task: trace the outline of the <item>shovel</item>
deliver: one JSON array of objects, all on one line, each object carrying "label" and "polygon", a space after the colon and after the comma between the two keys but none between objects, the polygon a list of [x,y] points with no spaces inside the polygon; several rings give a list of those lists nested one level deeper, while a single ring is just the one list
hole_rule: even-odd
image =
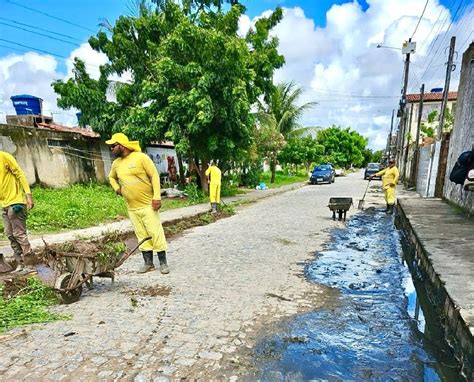
[{"label": "shovel", "polygon": [[359,210],[363,210],[364,209],[365,199],[366,194],[368,190],[370,184],[370,180],[369,180],[364,194],[362,199],[360,201],[359,199],[358,208]]}]

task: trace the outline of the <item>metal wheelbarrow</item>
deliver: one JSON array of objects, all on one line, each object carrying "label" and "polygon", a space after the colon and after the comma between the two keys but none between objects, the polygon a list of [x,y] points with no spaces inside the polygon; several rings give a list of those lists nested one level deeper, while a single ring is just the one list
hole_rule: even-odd
[{"label": "metal wheelbarrow", "polygon": [[144,242],[152,238],[148,237],[141,241],[131,250],[126,252],[111,263],[104,263],[99,260],[98,254],[93,254],[58,252],[54,251],[45,243],[47,249],[46,264],[38,269],[38,278],[51,287],[57,292],[62,302],[68,304],[78,301],[82,293],[82,287],[85,284],[92,289],[93,277],[105,277],[110,278],[114,283],[115,269],[122,265]]},{"label": "metal wheelbarrow", "polygon": [[331,197],[329,200],[328,208],[329,206],[330,211],[332,211],[332,216],[333,220],[336,220],[336,211],[338,215],[338,220],[346,220],[346,216],[347,212],[350,208],[353,203],[353,199],[352,198],[344,197]]}]

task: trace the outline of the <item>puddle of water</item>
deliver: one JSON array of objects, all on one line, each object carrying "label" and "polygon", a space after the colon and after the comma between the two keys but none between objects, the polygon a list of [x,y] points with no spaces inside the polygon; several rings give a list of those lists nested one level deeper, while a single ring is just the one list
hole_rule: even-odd
[{"label": "puddle of water", "polygon": [[[399,235],[394,228],[391,218],[382,213],[372,212],[355,216],[348,224],[347,229],[336,231],[327,250],[321,253],[305,270],[306,276],[312,281],[340,291],[338,303],[309,313],[297,316],[277,333],[264,339],[257,345],[255,360],[259,372],[257,377],[264,381],[326,380],[331,381],[351,380],[360,381],[364,380],[453,381],[462,380],[454,362],[450,358],[449,351],[436,352],[437,340],[441,338],[440,328],[430,326],[419,297],[409,271],[403,261]],[[434,321],[434,317],[430,311],[429,317]]]}]

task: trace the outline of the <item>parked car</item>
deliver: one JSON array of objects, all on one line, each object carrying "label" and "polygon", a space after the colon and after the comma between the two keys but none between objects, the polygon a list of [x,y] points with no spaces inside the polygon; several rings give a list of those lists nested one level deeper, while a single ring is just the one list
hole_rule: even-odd
[{"label": "parked car", "polygon": [[[379,163],[368,163],[364,173],[364,179],[368,179],[371,176],[378,172],[382,169],[382,165]],[[380,179],[381,179],[381,177],[377,177]]]},{"label": "parked car", "polygon": [[336,177],[343,176],[344,176],[344,171],[341,169],[335,169],[335,175]]},{"label": "parked car", "polygon": [[310,183],[313,184],[324,183],[322,182],[334,183],[335,179],[335,172],[334,168],[330,165],[319,165],[314,168],[310,178]]}]

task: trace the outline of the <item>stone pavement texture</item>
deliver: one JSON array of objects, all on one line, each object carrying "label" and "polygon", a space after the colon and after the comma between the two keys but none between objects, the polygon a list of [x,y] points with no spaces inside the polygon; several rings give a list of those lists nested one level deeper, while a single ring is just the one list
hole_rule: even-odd
[{"label": "stone pavement texture", "polygon": [[194,228],[169,242],[170,275],[162,275],[157,271],[138,276],[134,271],[142,262],[141,256],[133,256],[119,269],[114,285],[108,280],[97,279],[95,289],[85,292],[78,303],[54,307],[57,312],[73,315],[71,320],[32,326],[12,330],[0,338],[0,379],[8,381],[23,380],[83,380],[166,381],[180,378],[204,380],[252,380],[253,348],[259,337],[287,318],[324,304],[329,291],[306,280],[303,274],[304,266],[329,237],[328,229],[345,226],[343,222],[333,221],[327,205],[330,196],[348,196],[354,198],[354,206],[347,216],[356,212],[357,203],[366,186],[361,173],[342,178],[337,178],[335,184],[307,186],[262,200],[257,203],[238,207],[236,215],[209,225]]},{"label": "stone pavement texture", "polygon": [[424,199],[413,193],[405,193],[405,197],[399,200],[399,204],[409,222],[412,229],[428,257],[434,270],[447,293],[458,308],[459,312],[471,333],[471,342],[474,332],[474,219],[468,217],[452,206],[437,198]]},{"label": "stone pavement texture", "polygon": [[[94,227],[42,235],[45,241],[49,244],[55,244],[74,240],[78,238],[90,238],[103,236],[106,232],[115,231],[123,233],[133,233],[133,228],[129,219],[125,219],[117,222],[109,223]],[[295,183],[277,188],[258,191],[254,190],[245,194],[241,194],[231,197],[221,198],[226,203],[236,203],[248,201],[251,202],[301,187],[305,183]],[[206,212],[210,210],[210,205],[206,203],[164,211],[160,215],[162,223],[179,219],[188,218]],[[14,255],[6,240],[0,248],[0,253],[3,253],[6,257]],[[34,238],[30,240],[33,250],[44,246],[42,238]]]}]

